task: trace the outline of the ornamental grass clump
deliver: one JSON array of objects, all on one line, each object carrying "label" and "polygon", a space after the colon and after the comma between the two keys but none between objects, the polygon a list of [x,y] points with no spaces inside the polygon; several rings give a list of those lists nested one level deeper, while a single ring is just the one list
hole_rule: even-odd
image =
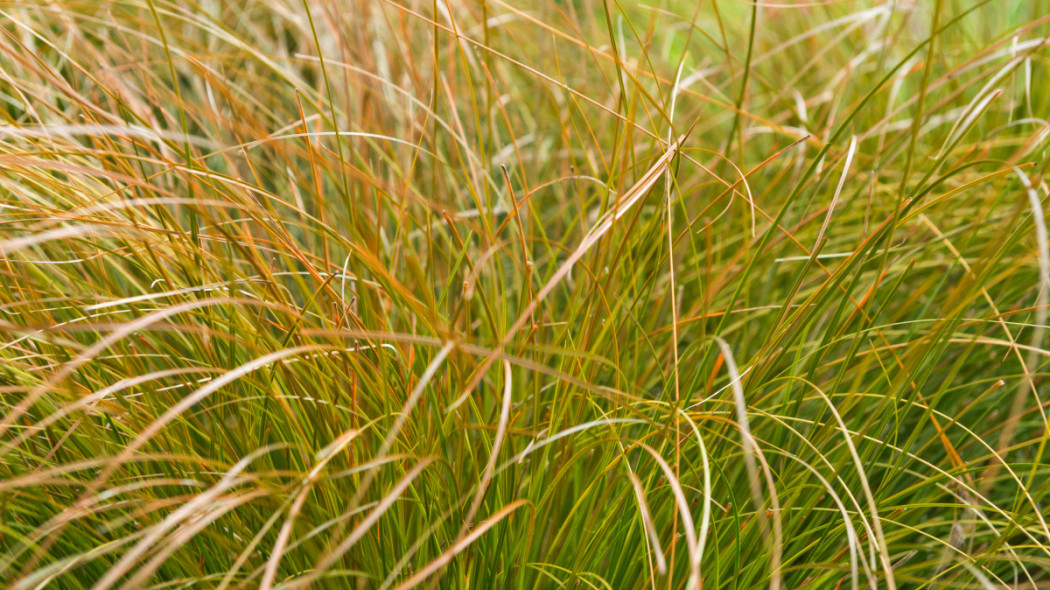
[{"label": "ornamental grass clump", "polygon": [[1045,588],[1050,582],[1048,403],[1050,272],[1046,176],[1050,107],[1050,0],[685,1],[507,0],[0,0],[0,581],[12,589],[588,588],[747,589]]}]

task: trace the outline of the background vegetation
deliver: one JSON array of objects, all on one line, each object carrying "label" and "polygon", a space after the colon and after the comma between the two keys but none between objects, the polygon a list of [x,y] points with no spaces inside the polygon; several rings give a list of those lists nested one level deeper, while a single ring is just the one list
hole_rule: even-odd
[{"label": "background vegetation", "polygon": [[1048,0],[654,0],[648,4],[609,0],[6,0],[0,7],[0,577],[11,588],[786,588],[1044,588],[1050,585],[1046,393],[1050,268],[1046,225],[1050,7]]}]

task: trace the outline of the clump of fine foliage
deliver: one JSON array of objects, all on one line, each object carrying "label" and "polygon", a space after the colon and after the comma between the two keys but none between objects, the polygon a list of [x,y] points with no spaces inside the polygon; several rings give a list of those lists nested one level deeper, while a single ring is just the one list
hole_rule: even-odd
[{"label": "clump of fine foliage", "polygon": [[1050,0],[656,0],[646,3],[605,0],[5,0],[0,5],[0,584],[15,589],[593,588],[746,589],[1046,588],[1050,581],[1048,404],[1050,259],[1046,222],[1050,84]]}]

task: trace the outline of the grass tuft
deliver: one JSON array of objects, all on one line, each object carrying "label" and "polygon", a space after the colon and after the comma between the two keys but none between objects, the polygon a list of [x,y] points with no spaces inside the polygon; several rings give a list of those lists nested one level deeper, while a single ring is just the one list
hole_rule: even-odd
[{"label": "grass tuft", "polygon": [[12,589],[594,588],[745,589],[1046,588],[1050,583],[1047,314],[1050,303],[1050,245],[1046,226],[1050,83],[1050,0],[611,1],[313,0],[0,0],[0,581]]}]

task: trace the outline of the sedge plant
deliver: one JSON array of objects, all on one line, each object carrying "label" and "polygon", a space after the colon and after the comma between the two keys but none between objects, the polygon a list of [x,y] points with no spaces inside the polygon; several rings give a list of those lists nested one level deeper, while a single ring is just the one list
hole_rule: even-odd
[{"label": "sedge plant", "polygon": [[1050,583],[1048,378],[1050,279],[1046,175],[1050,108],[1050,1],[1046,0],[257,0],[4,0],[0,9],[0,581],[14,589],[594,588],[709,589],[1046,588]]}]

